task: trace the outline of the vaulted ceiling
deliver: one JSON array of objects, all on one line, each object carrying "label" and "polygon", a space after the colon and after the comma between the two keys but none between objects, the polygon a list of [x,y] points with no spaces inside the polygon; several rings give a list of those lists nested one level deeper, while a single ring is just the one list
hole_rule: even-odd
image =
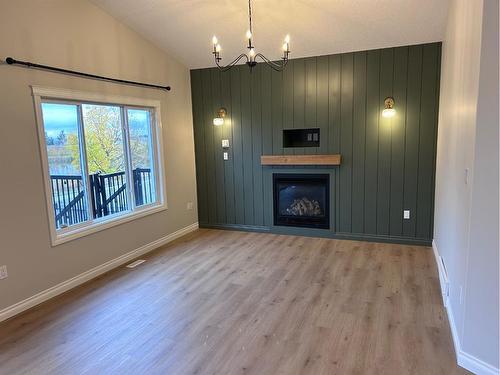
[{"label": "vaulted ceiling", "polygon": [[[437,41],[442,40],[445,30],[448,5],[449,0],[253,0],[253,25],[255,50],[275,59],[280,57],[283,38],[288,33],[291,37],[291,58],[311,56]],[[223,63],[245,51],[245,33],[248,28],[248,0],[90,0],[169,53],[190,68],[208,67],[213,66],[211,38],[216,34],[223,48]]]}]

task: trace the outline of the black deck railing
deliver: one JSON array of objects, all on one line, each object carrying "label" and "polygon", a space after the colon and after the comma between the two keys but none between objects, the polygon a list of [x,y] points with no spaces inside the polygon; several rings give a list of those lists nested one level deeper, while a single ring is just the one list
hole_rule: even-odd
[{"label": "black deck railing", "polygon": [[[53,197],[56,226],[58,228],[82,222],[88,219],[87,203],[83,189],[82,177],[73,175],[51,175],[52,199]],[[126,188],[126,180],[125,171],[108,174],[104,174],[98,173],[90,175],[90,197],[92,213],[94,218],[101,217],[127,210],[129,206]],[[152,203],[155,197],[154,186],[151,170],[143,168],[137,168],[132,171],[134,186],[133,191],[136,205],[140,205]]]},{"label": "black deck railing", "polygon": [[65,175],[52,175],[51,179],[52,195],[55,214],[56,227],[59,228],[65,225],[72,225],[87,220],[87,215],[86,202],[84,198],[83,185],[81,176]]}]

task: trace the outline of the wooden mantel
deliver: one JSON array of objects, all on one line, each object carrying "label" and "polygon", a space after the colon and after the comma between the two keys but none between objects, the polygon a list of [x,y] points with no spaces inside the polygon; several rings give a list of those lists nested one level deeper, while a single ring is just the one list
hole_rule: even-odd
[{"label": "wooden mantel", "polygon": [[329,155],[261,155],[261,165],[331,165],[341,165],[341,154],[331,154]]}]

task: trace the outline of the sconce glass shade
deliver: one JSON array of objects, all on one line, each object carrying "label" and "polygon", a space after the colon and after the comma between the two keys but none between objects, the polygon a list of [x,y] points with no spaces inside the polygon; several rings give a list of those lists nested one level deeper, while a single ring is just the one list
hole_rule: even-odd
[{"label": "sconce glass shade", "polygon": [[391,97],[387,97],[384,101],[384,109],[382,112],[382,116],[386,118],[390,118],[395,116],[396,112],[395,108],[394,110],[394,105],[395,103],[393,98]]},{"label": "sconce glass shade", "polygon": [[384,109],[382,112],[382,116],[386,118],[390,118],[395,116],[396,112],[397,111],[393,108],[387,108],[389,109]]},{"label": "sconce glass shade", "polygon": [[215,117],[213,120],[213,125],[216,126],[220,126],[224,124],[224,118],[220,117]]},{"label": "sconce glass shade", "polygon": [[213,125],[216,126],[220,126],[224,124],[224,117],[226,116],[227,112],[228,111],[224,108],[222,107],[218,109],[217,115],[213,120]]}]

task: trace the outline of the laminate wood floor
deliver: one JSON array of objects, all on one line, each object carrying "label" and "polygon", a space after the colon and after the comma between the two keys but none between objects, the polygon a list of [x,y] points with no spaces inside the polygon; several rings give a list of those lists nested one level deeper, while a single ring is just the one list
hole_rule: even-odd
[{"label": "laminate wood floor", "polygon": [[441,300],[437,273],[431,249],[425,247],[201,229],[147,255],[147,262],[134,269],[121,267],[0,325],[0,374],[6,374],[260,374],[465,374],[456,364],[449,326]]}]

